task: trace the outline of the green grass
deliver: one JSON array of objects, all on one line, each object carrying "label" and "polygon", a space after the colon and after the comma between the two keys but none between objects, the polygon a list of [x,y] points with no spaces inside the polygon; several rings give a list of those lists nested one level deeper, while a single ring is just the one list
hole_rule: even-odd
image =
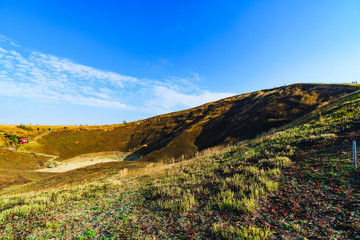
[{"label": "green grass", "polygon": [[[162,212],[172,215],[176,218],[184,214],[196,213],[201,216],[205,213],[216,212],[222,214],[230,211],[237,215],[256,213],[256,198],[264,193],[273,191],[278,185],[270,178],[275,175],[273,171],[283,166],[269,166],[263,169],[258,162],[252,163],[254,157],[258,155],[257,151],[240,147],[232,147],[221,152],[197,159],[176,164],[161,174],[155,176],[151,174],[143,179],[136,180],[140,188],[130,195],[134,199],[130,204],[137,203],[136,210],[126,211],[107,220],[99,219],[94,215],[90,214],[91,221],[82,226],[77,223],[77,214],[41,227],[41,221],[54,215],[58,218],[63,218],[75,210],[81,216],[87,212],[89,208],[98,213],[105,214],[115,210],[113,205],[127,193],[120,190],[118,184],[94,184],[80,188],[39,193],[28,195],[1,197],[1,207],[0,222],[6,226],[11,225],[17,229],[29,227],[26,223],[32,219],[36,219],[30,233],[23,233],[27,236],[47,236],[52,232],[60,231],[65,236],[76,235],[79,239],[87,237],[85,229],[93,229],[91,233],[96,237],[103,237],[108,236],[104,228],[100,227],[95,229],[93,225],[110,221],[121,220],[121,229],[108,225],[115,237],[134,237],[137,233],[141,236],[149,236],[159,234],[164,235],[171,234],[171,228],[163,229],[163,224],[157,225],[156,222]],[[78,226],[75,230],[64,230],[65,223],[69,222]],[[192,223],[187,220],[183,224],[188,229],[196,229],[196,222]],[[145,213],[154,218],[135,224],[135,219],[142,219]],[[12,238],[16,233],[8,231],[6,227],[2,236]],[[148,232],[137,228],[150,223],[153,225]],[[211,230],[212,222],[205,224]],[[183,237],[187,235],[186,231],[178,235]],[[283,152],[291,150],[291,148],[285,148]],[[124,207],[122,199],[120,207]],[[111,197],[105,197],[110,193]],[[239,234],[238,230],[233,234]],[[61,214],[55,213],[60,210]],[[249,233],[243,232],[244,236]],[[250,234],[257,234],[256,231]]]}]

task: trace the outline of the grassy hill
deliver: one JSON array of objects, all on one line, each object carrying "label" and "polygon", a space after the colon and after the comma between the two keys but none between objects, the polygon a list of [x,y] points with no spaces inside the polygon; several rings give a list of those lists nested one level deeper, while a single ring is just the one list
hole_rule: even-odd
[{"label": "grassy hill", "polygon": [[36,156],[28,154],[20,153],[16,153],[12,151],[4,149],[0,149],[0,188],[10,185],[17,184],[23,184],[29,182],[34,181],[48,177],[52,175],[47,173],[34,173],[33,170],[41,166],[47,161],[47,157]]},{"label": "grassy hill", "polygon": [[254,137],[266,131],[283,125],[314,110],[318,107],[358,89],[354,86],[344,85],[334,85],[297,84],[274,89],[266,90],[235,96],[187,110],[158,116],[140,121],[107,126],[93,126],[61,127],[57,128],[38,140],[38,144],[26,145],[24,149],[35,152],[40,152],[59,156],[59,160],[66,159],[87,153],[107,151],[115,151],[132,152],[136,156],[144,155],[143,161],[169,161],[173,159],[180,159],[184,157],[191,156],[198,151],[221,144],[229,144]]},{"label": "grassy hill", "polygon": [[[124,168],[99,179],[91,184],[37,192],[11,195],[2,193],[0,200],[0,238],[10,239],[19,238],[128,239],[310,239],[357,239],[360,234],[360,217],[359,206],[360,198],[359,171],[353,169],[351,159],[351,141],[360,139],[360,93],[352,90],[350,94],[325,106],[317,108],[323,102],[330,101],[316,96],[320,103],[312,103],[312,97],[306,97],[306,104],[300,102],[303,97],[299,96],[293,106],[305,104],[306,111],[317,110],[286,125],[282,121],[277,130],[267,132],[256,138],[244,141],[240,144],[204,150],[192,159],[177,163],[167,164],[143,162],[147,166],[138,168],[134,167]],[[239,101],[244,103],[250,95],[253,102],[263,100],[262,96],[271,96],[267,103],[276,96],[288,96],[280,99],[295,99],[297,85],[286,88],[276,89],[257,94],[259,98],[254,98],[253,94],[243,95]],[[222,126],[224,121],[219,116],[217,121],[204,121],[201,131],[188,131],[199,133],[197,137],[184,139],[198,139],[205,127]],[[334,92],[329,85],[299,85],[308,88],[308,92],[320,87],[328,91],[328,99]],[[226,110],[232,117],[242,111],[254,112],[248,105],[233,112]],[[266,123],[274,123],[274,116],[286,117],[288,113],[273,113]],[[266,106],[259,104],[265,116],[270,116],[271,111],[265,112]],[[235,132],[230,138],[242,138]],[[237,125],[229,120],[225,123],[236,125],[241,129],[241,124]],[[209,144],[220,141],[211,139]],[[221,106],[225,106],[226,100],[222,100]],[[119,126],[111,126],[110,132]],[[223,135],[215,139],[227,139]],[[290,93],[286,95],[286,89],[290,89]]]},{"label": "grassy hill", "polygon": [[49,158],[44,156],[12,150],[21,147],[18,143],[21,137],[27,137],[31,142],[37,137],[45,134],[56,127],[44,126],[7,125],[0,125],[0,189],[13,184],[22,184],[46,178],[55,175],[50,173],[45,173],[35,172],[32,170],[42,167],[44,167]]}]

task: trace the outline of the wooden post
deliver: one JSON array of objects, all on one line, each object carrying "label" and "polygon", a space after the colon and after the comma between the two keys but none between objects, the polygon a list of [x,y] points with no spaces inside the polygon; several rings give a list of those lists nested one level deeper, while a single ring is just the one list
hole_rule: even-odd
[{"label": "wooden post", "polygon": [[351,142],[354,144],[352,144],[353,150],[353,155],[354,169],[358,168],[357,167],[357,162],[356,147],[356,141]]}]

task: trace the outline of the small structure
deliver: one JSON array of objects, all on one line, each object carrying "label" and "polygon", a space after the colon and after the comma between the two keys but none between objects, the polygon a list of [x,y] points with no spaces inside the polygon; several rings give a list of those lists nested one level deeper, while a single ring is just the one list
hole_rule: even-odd
[{"label": "small structure", "polygon": [[27,144],[28,142],[28,138],[22,138],[19,140],[19,144]]}]

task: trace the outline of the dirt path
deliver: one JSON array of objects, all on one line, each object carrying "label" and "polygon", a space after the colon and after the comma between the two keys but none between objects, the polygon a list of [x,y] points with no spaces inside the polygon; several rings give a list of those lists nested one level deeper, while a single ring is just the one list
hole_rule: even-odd
[{"label": "dirt path", "polygon": [[[24,150],[20,150],[16,148],[12,147],[4,146],[0,146],[0,148],[5,149],[16,152],[20,152],[24,153],[33,154],[41,156],[49,157],[51,159],[47,160],[50,162],[58,158],[58,156],[45,154],[41,153],[37,153],[29,151]],[[30,142],[28,144],[34,143],[37,139],[50,133],[53,130],[49,130],[37,136]]]},{"label": "dirt path", "polygon": [[80,168],[96,164],[108,162],[112,162],[123,161],[124,158],[130,154],[130,153],[119,152],[115,151],[117,152],[104,152],[88,154],[84,154],[80,156],[60,162],[57,162],[55,167],[51,168],[49,168],[39,169],[35,171],[44,172],[59,172],[57,173],[69,171]]},{"label": "dirt path", "polygon": [[30,144],[34,142],[39,138],[44,136],[50,133],[52,130],[49,130],[37,136],[31,141],[27,144]]},{"label": "dirt path", "polygon": [[59,157],[58,156],[45,154],[32,152],[31,151],[19,150],[15,148],[12,147],[2,146],[1,145],[0,149],[4,149],[16,152],[22,153],[33,154],[41,156],[49,157],[50,159],[48,160],[49,162],[54,160]]},{"label": "dirt path", "polygon": [[58,156],[45,154],[32,152],[23,150],[13,150],[13,151],[25,153],[38,155],[43,156],[51,158],[48,160],[49,162],[55,160],[57,157],[58,159]]}]

